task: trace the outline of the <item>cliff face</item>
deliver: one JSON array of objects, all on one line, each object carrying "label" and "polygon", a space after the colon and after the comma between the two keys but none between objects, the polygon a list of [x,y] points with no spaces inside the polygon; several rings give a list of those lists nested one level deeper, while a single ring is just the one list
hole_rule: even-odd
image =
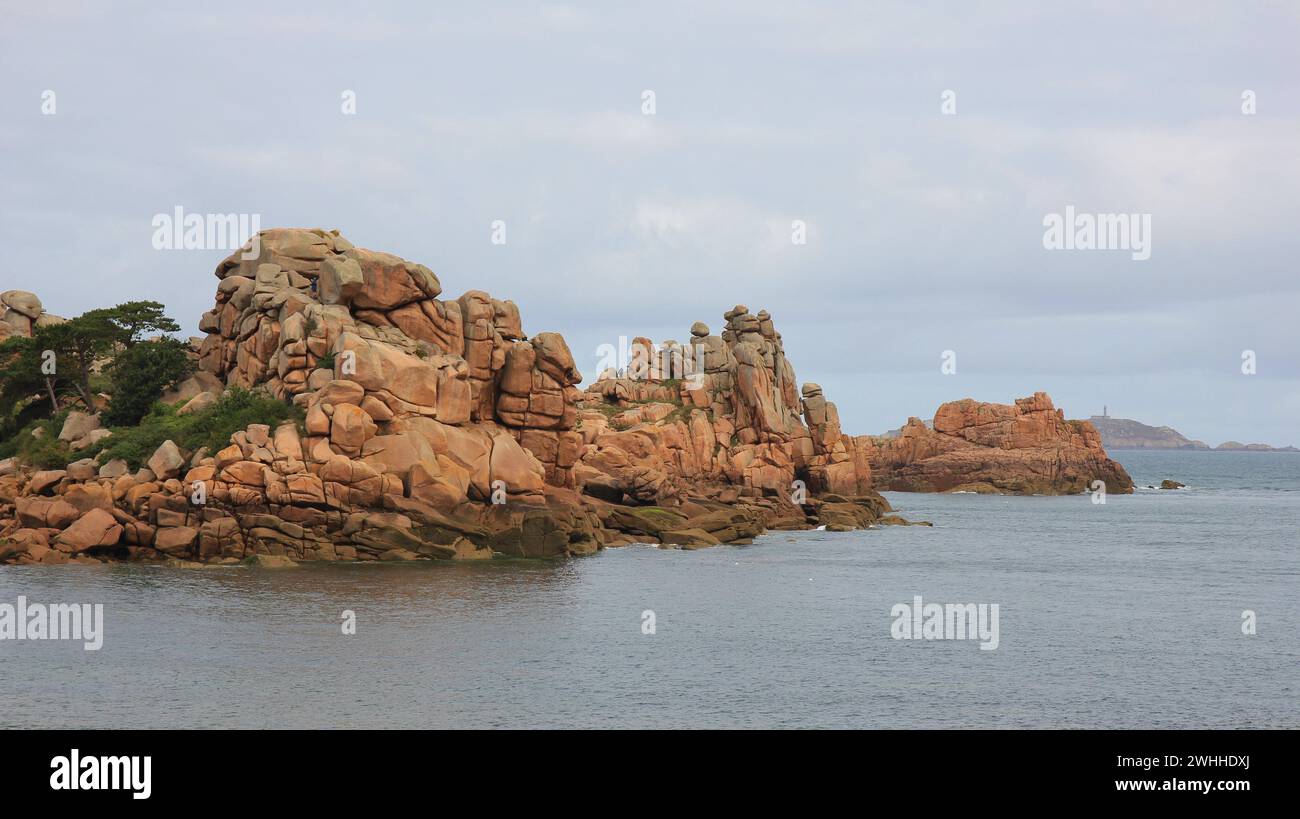
[{"label": "cliff face", "polygon": [[1132,493],[1132,481],[1122,466],[1108,458],[1096,430],[1088,421],[1067,421],[1045,393],[1040,392],[1009,405],[976,402],[970,399],[946,403],[937,410],[931,430],[920,419],[912,418],[896,438],[877,437],[870,461],[877,489],[904,491],[966,491],[1019,494],[1072,494],[1090,490],[1093,480],[1103,480],[1109,493]]}]

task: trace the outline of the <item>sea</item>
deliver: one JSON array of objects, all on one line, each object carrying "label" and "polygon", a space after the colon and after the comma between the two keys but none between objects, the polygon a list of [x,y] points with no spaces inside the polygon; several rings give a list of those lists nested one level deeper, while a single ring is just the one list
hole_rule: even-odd
[{"label": "sea", "polygon": [[[899,514],[934,526],[891,526],[856,532],[772,532],[747,545],[683,551],[629,545],[580,559],[311,565],[279,570],[236,568],[175,569],[141,565],[0,567],[0,602],[103,604],[102,647],[92,651],[76,640],[0,640],[0,728],[1297,728],[1300,722],[1300,453],[1112,452],[1140,485],[1133,495],[1038,497],[887,493]],[[996,642],[960,625],[962,612],[982,611]],[[1183,490],[1148,489],[1167,478],[1187,484]]]}]

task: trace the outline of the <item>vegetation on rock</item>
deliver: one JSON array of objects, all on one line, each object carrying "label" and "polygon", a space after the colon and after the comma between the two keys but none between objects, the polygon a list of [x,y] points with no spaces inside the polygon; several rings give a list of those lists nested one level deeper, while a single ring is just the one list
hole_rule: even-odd
[{"label": "vegetation on rock", "polygon": [[304,415],[301,409],[261,392],[232,388],[221,395],[213,405],[189,414],[179,415],[176,408],[162,403],[155,403],[148,414],[142,417],[137,425],[111,428],[114,434],[88,449],[82,457],[94,457],[102,453],[100,460],[123,459],[133,468],[143,466],[164,441],[171,440],[184,450],[195,451],[205,446],[212,453],[226,446],[232,434],[244,430],[251,424],[266,424],[273,427],[289,419],[301,425]]}]

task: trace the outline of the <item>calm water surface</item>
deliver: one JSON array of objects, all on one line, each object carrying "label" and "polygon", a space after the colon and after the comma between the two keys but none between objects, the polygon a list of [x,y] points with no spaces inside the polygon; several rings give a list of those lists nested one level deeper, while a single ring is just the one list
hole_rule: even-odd
[{"label": "calm water surface", "polygon": [[[62,642],[0,642],[0,727],[1300,727],[1300,556],[1300,455],[1256,453],[1120,453],[1114,453],[1141,485],[1172,477],[1190,485],[1183,491],[1142,490],[1095,506],[1088,497],[1022,498],[889,493],[890,500],[909,518],[932,520],[936,527],[892,527],[856,533],[772,533],[747,546],[683,552],[631,546],[568,562],[494,560],[486,564],[314,565],[279,572],[238,569],[177,570],[127,565],[104,567],[0,567],[0,601],[104,603],[107,635],[98,653]],[[892,640],[890,608],[919,594],[930,602],[999,603],[1000,647],[982,652],[975,642]],[[357,635],[342,635],[339,616],[345,608],[357,613]],[[1258,634],[1242,635],[1241,613],[1258,612]],[[655,611],[656,634],[641,634],[644,610]]]}]

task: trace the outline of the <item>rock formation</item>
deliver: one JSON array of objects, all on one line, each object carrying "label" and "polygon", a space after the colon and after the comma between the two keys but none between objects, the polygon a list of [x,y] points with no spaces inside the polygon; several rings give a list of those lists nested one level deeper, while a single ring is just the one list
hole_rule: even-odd
[{"label": "rock formation", "polygon": [[[836,411],[814,384],[799,391],[768,314],[736,307],[721,338],[697,323],[690,348],[671,347],[682,367],[701,363],[686,382],[643,373],[602,379],[584,395],[575,386],[583,379],[563,338],[554,332],[526,335],[515,303],[473,290],[447,300],[433,271],[387,253],[356,248],[334,230],[270,229],[218,265],[215,305],[200,320],[199,372],[167,396],[187,412],[199,410],[227,386],[262,389],[305,410],[304,426],[251,424],[217,453],[186,453],[169,440],[134,474],[121,462],[76,461],[66,469],[29,473],[11,462],[0,464],[0,561],[45,563],[123,558],[232,562],[259,556],[317,559],[391,560],[576,555],[637,540],[687,548],[748,541],[768,528],[859,528],[875,524],[890,507],[872,491],[863,440],[841,435]],[[79,444],[95,434],[97,417],[80,415],[66,424],[61,438]]]},{"label": "rock formation", "polygon": [[[1108,459],[1091,424],[1065,420],[1043,392],[1009,406],[963,400],[940,406],[931,429],[914,417],[895,438],[845,435],[835,406],[817,383],[798,384],[770,314],[738,305],[725,313],[720,335],[696,321],[686,343],[634,338],[626,366],[607,369],[584,391],[571,351],[557,333],[526,334],[516,304],[474,289],[448,299],[432,270],[390,254],[357,248],[333,230],[270,229],[218,265],[215,304],[199,321],[205,337],[192,341],[199,370],[164,396],[184,413],[201,412],[230,387],[264,390],[303,409],[304,423],[250,424],[216,452],[187,452],[168,440],[135,472],[123,460],[85,457],[59,470],[32,471],[11,459],[0,463],[0,562],[59,563],[128,558],[228,564],[237,561],[475,559],[501,554],[532,557],[571,556],[637,541],[689,549],[750,541],[766,529],[823,526],[833,532],[903,522],[874,490],[1078,493],[1102,479],[1111,493],[1132,491],[1124,469]],[[31,333],[31,322],[50,320],[33,294],[7,290],[0,333]],[[75,452],[91,447],[106,435],[96,414],[69,413],[59,436]]]},{"label": "rock formation", "polygon": [[670,339],[657,346],[644,337],[632,340],[631,363],[623,373],[607,369],[586,391],[581,405],[582,437],[586,448],[578,465],[577,480],[586,492],[615,501],[661,502],[689,490],[732,499],[742,492],[753,497],[786,498],[801,485],[811,492],[857,497],[871,491],[868,440],[842,434],[835,405],[826,400],[819,385],[809,383],[797,389],[795,375],[767,311],[752,314],[741,304],[724,315],[726,324],[721,336],[711,334],[706,324],[695,322],[688,347]]},{"label": "rock formation", "polygon": [[945,403],[936,411],[932,429],[918,418],[911,418],[896,437],[877,437],[869,458],[877,490],[942,492],[961,491],[1020,494],[1067,494],[1088,491],[1094,480],[1104,481],[1108,493],[1132,493],[1132,481],[1121,465],[1108,458],[1095,428],[1087,421],[1067,421],[1045,393],[1040,392],[1009,405],[977,402],[969,399]]}]

